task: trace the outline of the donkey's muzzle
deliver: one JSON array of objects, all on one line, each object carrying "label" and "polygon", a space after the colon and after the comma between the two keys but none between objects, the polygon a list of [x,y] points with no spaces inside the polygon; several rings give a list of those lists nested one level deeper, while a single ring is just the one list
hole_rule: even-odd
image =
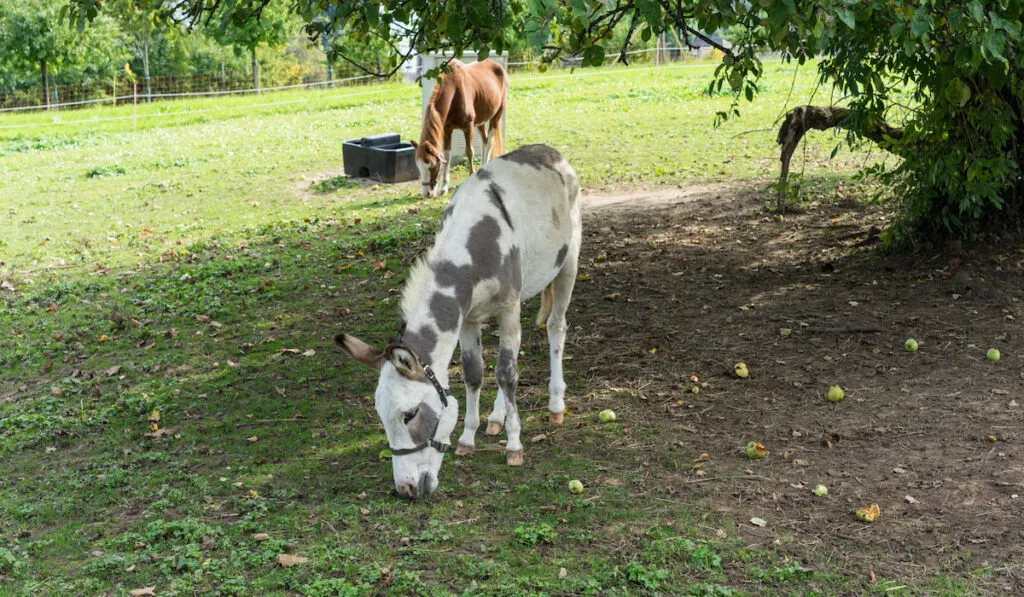
[{"label": "donkey's muzzle", "polygon": [[429,494],[437,487],[437,483],[434,481],[429,473],[424,473],[420,476],[417,484],[407,483],[396,485],[396,491],[401,498],[410,500],[423,497]]}]

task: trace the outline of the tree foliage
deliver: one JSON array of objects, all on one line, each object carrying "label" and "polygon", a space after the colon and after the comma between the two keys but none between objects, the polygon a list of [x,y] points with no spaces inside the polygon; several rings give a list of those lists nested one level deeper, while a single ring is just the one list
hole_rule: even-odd
[{"label": "tree foliage", "polygon": [[[1024,57],[1020,53],[1022,0],[561,0],[468,0],[442,3],[431,0],[297,0],[292,5],[314,40],[341,31],[374,39],[390,49],[387,66],[393,72],[416,52],[451,51],[457,56],[474,49],[481,58],[526,39],[547,63],[567,54],[582,57],[584,66],[602,65],[606,52],[627,50],[631,44],[671,30],[688,40],[699,38],[715,46],[708,34],[726,29],[733,44],[715,73],[711,91],[732,90],[738,102],[718,119],[739,115],[739,101],[754,99],[762,71],[761,52],[773,51],[801,64],[816,58],[822,83],[835,89],[849,113],[842,125],[854,141],[888,120],[902,126],[902,134],[881,139],[885,147],[903,158],[893,170],[880,173],[903,204],[906,230],[968,234],[1020,213],[1024,199],[1024,79]],[[170,17],[195,21],[217,17],[224,26],[239,25],[285,0],[179,0],[166,6]],[[95,0],[71,0],[71,14],[86,19]],[[410,41],[405,51],[400,40]]]}]

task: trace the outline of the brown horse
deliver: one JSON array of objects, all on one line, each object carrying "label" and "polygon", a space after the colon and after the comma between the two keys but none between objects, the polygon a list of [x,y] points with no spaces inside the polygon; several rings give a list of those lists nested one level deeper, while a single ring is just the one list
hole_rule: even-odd
[{"label": "brown horse", "polygon": [[493,152],[498,156],[502,154],[501,122],[504,112],[509,84],[507,74],[501,65],[489,59],[468,66],[456,60],[449,62],[450,72],[441,75],[439,84],[435,85],[425,111],[420,142],[413,141],[420,175],[422,194],[427,197],[440,196],[447,192],[452,132],[457,129],[464,132],[469,173],[473,174],[473,128],[478,127],[484,143],[482,163],[486,163]]}]

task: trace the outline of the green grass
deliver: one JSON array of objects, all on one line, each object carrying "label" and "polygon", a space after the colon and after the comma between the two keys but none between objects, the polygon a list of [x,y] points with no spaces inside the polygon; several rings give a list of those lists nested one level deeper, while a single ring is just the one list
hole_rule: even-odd
[{"label": "green grass", "polygon": [[[0,190],[0,249],[4,252],[0,273],[54,267],[125,266],[153,259],[163,252],[226,233],[242,239],[244,229],[267,222],[307,216],[337,207],[348,195],[295,191],[315,178],[329,178],[340,171],[342,141],[384,131],[400,132],[403,138],[418,138],[420,89],[413,85],[388,84],[379,87],[276,93],[263,96],[202,99],[140,105],[138,130],[133,130],[131,106],[5,116],[0,131],[0,174],[6,182]],[[546,142],[564,151],[588,188],[622,183],[671,184],[697,181],[758,178],[777,175],[778,154],[773,131],[742,132],[772,126],[793,83],[791,105],[810,98],[814,88],[813,70],[806,66],[794,80],[791,67],[769,62],[764,99],[744,107],[744,117],[713,129],[713,113],[727,108],[731,99],[701,97],[714,67],[700,64],[658,69],[615,70],[513,75],[509,103],[507,148],[530,142]],[[831,162],[826,158],[839,140],[831,135],[815,135],[793,165],[798,172],[806,156],[808,176],[848,175],[870,158],[842,151]],[[397,191],[381,191],[382,199],[406,196],[412,191],[404,187]]]},{"label": "green grass", "polygon": [[[18,289],[0,293],[0,595],[117,594],[152,585],[159,595],[566,594],[804,595],[883,594],[897,582],[871,584],[827,570],[806,571],[774,549],[744,545],[729,524],[682,501],[648,499],[631,451],[595,456],[616,427],[573,428],[571,441],[531,444],[527,468],[509,469],[496,445],[483,439],[476,457],[445,462],[439,495],[413,504],[392,496],[390,462],[377,456],[386,443],[371,403],[375,376],[334,352],[329,339],[340,328],[381,340],[397,330],[397,293],[408,266],[430,241],[445,201],[418,199],[416,186],[362,188],[336,178],[342,140],[385,131],[417,136],[418,88],[388,84],[378,87],[140,105],[137,131],[129,107],[6,116],[0,134],[1,279]],[[770,65],[764,100],[746,108],[744,119],[713,130],[712,114],[730,101],[700,97],[712,67],[512,77],[507,146],[546,141],[564,151],[589,187],[754,178],[774,175],[777,161],[773,133],[735,134],[771,125],[789,91],[792,70]],[[826,162],[835,140],[820,135],[807,143],[808,174],[843,177],[869,157],[843,152]],[[546,429],[540,390],[527,390],[521,400],[526,438]],[[937,579],[936,594],[968,594],[973,580]],[[814,79],[806,72],[795,79],[794,98],[807,99]],[[281,553],[299,554],[310,561],[287,569],[275,563]],[[540,356],[523,360],[524,376],[547,370]],[[582,497],[564,490],[573,477],[589,485]],[[540,333],[525,332],[526,345],[542,345]],[[153,414],[166,435],[149,437]],[[579,374],[569,384],[582,390],[588,381]]]}]

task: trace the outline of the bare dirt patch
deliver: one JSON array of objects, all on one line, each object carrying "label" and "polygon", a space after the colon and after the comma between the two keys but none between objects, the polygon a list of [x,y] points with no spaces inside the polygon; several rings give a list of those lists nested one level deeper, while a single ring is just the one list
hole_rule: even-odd
[{"label": "bare dirt patch", "polygon": [[[585,197],[585,239],[580,280],[574,297],[569,370],[579,375],[583,391],[568,405],[577,412],[614,406],[640,450],[645,489],[663,498],[706,505],[736,522],[734,531],[753,544],[775,544],[812,566],[825,565],[853,574],[899,577],[962,573],[987,563],[995,569],[993,580],[1001,590],[1024,591],[1019,562],[1024,560],[1024,392],[1024,339],[1020,327],[1024,280],[1024,255],[1014,246],[914,256],[884,254],[874,234],[886,215],[882,207],[859,207],[851,201],[806,207],[800,213],[776,219],[762,208],[768,198],[758,185],[712,185]],[[869,502],[881,505],[881,518],[871,526],[857,521],[853,511]],[[748,461],[742,448],[751,439],[765,443],[771,454],[763,461]],[[825,400],[824,393],[832,383],[845,387],[846,399],[836,405]],[[750,379],[740,379],[731,373],[736,361],[748,364]],[[690,466],[705,451],[710,457],[702,476]],[[906,353],[903,342],[912,336],[921,344],[918,353]],[[815,497],[810,491],[818,483],[828,486],[828,497]],[[999,363],[984,358],[988,347],[1000,348]],[[688,390],[692,374],[700,379],[700,394]],[[769,521],[763,529],[748,523],[753,516]]]}]

